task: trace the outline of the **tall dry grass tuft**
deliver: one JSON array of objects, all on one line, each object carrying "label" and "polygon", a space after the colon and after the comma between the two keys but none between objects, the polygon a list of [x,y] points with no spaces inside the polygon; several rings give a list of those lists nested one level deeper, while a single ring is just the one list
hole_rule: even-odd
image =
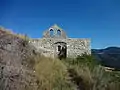
[{"label": "tall dry grass tuft", "polygon": [[8,34],[13,34],[15,33],[11,30],[9,29],[6,29],[2,26],[0,26],[0,30],[7,33]]},{"label": "tall dry grass tuft", "polygon": [[24,40],[28,40],[27,41],[32,39],[25,34],[18,34],[14,32],[10,29],[7,29],[1,26],[0,27],[0,31],[4,32],[11,35],[16,36]]},{"label": "tall dry grass tuft", "polygon": [[104,68],[104,67],[99,64],[97,63],[99,62],[95,62],[93,57],[85,55],[81,56],[81,57],[79,56],[78,58],[74,59],[69,59],[61,61],[72,71],[69,73],[74,74],[71,76],[75,79],[72,80],[77,83],[80,89],[81,90],[120,90],[120,73],[119,73],[120,71],[116,72],[117,71],[113,72],[106,72]]},{"label": "tall dry grass tuft", "polygon": [[85,90],[106,90],[106,88],[107,88],[109,83],[111,80],[110,76],[109,75],[108,73],[107,75],[103,68],[99,66],[94,68],[92,71],[88,68],[90,67],[85,66],[83,67],[79,67],[81,68],[76,67],[78,68],[74,67],[74,68],[78,75],[79,76],[82,78],[84,84]]},{"label": "tall dry grass tuft", "polygon": [[46,58],[44,57],[40,58],[42,57],[37,57],[36,60],[35,69],[36,75],[39,79],[39,89],[42,90],[75,90],[75,85],[72,84],[69,80],[68,72],[67,71],[67,67],[60,61],[56,59]]}]

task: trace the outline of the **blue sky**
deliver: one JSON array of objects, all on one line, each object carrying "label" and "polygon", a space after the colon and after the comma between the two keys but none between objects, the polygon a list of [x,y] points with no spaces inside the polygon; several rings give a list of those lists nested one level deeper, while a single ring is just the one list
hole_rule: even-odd
[{"label": "blue sky", "polygon": [[66,31],[67,35],[72,38],[91,38],[91,47],[94,48],[104,48],[110,46],[120,46],[120,0],[0,0],[0,25],[4,26],[5,28],[12,29],[14,32],[19,33],[25,33],[29,36],[33,38],[41,38],[42,36],[42,32],[47,29],[55,23]]}]

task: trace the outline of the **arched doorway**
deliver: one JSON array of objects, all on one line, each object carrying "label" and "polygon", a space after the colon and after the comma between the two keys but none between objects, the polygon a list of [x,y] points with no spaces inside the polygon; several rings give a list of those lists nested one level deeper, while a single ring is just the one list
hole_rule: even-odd
[{"label": "arched doorway", "polygon": [[56,57],[60,59],[66,58],[67,56],[67,44],[64,42],[57,42],[54,44],[55,48],[55,53],[54,51],[55,57]]}]

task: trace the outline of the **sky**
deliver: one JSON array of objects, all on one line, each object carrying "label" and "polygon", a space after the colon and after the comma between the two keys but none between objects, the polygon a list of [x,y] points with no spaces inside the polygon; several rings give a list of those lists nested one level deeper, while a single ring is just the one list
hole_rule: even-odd
[{"label": "sky", "polygon": [[16,33],[26,34],[30,37],[35,38],[41,38],[43,33],[45,29],[46,30],[51,26],[55,24],[56,24],[63,29],[66,33],[68,37],[73,38],[90,38],[91,40],[91,48],[105,48],[111,46],[120,46],[120,0],[0,0],[0,26],[2,26],[6,28],[11,30]]}]

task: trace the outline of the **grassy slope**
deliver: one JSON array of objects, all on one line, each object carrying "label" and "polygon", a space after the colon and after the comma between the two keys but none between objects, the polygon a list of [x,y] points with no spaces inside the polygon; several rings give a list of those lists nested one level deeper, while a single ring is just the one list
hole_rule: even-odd
[{"label": "grassy slope", "polygon": [[35,68],[36,74],[39,79],[39,83],[40,87],[39,85],[39,90],[75,90],[75,86],[76,87],[72,82],[71,84],[69,77],[69,73],[67,72],[67,68],[60,60],[56,60],[49,58],[42,57],[39,61],[38,61],[36,58],[37,62],[35,66]]},{"label": "grassy slope", "polygon": [[[30,65],[35,69],[35,73],[38,78],[38,82],[37,82],[39,86],[38,90],[77,90],[75,89],[80,90],[120,90],[120,73],[119,71],[107,72],[103,69],[105,68],[103,67],[96,62],[92,56],[82,55],[84,56],[79,57],[75,59],[71,59],[61,60],[61,61],[56,59],[46,58],[42,56],[31,57],[33,58],[28,60]],[[28,40],[28,38],[24,35],[17,35],[17,36],[26,40]],[[13,34],[13,32],[10,32],[8,31],[9,34]],[[0,30],[4,31],[5,30],[0,28]]]},{"label": "grassy slope", "polygon": [[105,68],[103,67],[96,62],[92,56],[83,55],[82,57],[79,57],[75,59],[71,59],[61,60],[53,59],[42,57],[41,56],[36,58],[35,70],[36,74],[39,79],[39,86],[40,86],[39,90],[120,90],[120,73],[119,71],[107,72],[103,69]]}]

